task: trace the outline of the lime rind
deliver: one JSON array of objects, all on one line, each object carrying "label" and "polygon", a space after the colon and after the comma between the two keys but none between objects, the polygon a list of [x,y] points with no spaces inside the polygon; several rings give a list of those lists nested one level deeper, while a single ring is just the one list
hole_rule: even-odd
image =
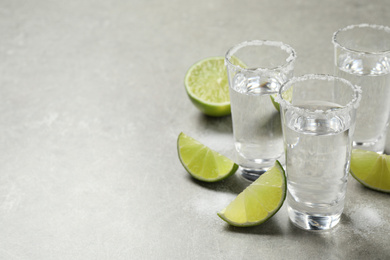
[{"label": "lime rind", "polygon": [[[225,58],[221,56],[215,56],[213,57],[206,58],[197,62],[190,67],[185,76],[184,83],[187,94],[192,103],[203,113],[209,116],[217,117],[231,115],[230,99],[229,86],[227,72],[225,65]],[[244,63],[234,57],[232,61],[235,64],[245,67]]]},{"label": "lime rind", "polygon": [[[286,100],[291,103],[292,99],[293,89],[293,87],[291,87],[283,93],[282,94],[283,99]],[[280,104],[275,100],[277,96],[277,94],[273,94],[271,95],[270,96],[271,100],[274,106],[277,110],[278,111],[280,111]]]},{"label": "lime rind", "polygon": [[227,74],[224,64],[224,57],[215,56],[203,59],[197,62],[190,67],[185,76],[185,89],[192,103],[202,112],[207,115],[216,117],[230,115],[230,101]]},{"label": "lime rind", "polygon": [[265,222],[277,213],[282,206],[286,197],[287,183],[284,170],[279,161],[276,161],[274,166],[261,176],[236,197],[226,208],[216,214],[224,221],[231,225],[239,227],[249,227],[259,225]]},{"label": "lime rind", "polygon": [[386,193],[390,193],[390,155],[380,154],[375,153],[375,152],[358,149],[353,149],[351,157],[351,167],[350,172],[353,177],[359,182],[363,185],[370,189]]},{"label": "lime rind", "polygon": [[191,137],[184,134],[185,133],[180,133],[177,140],[177,148],[180,162],[189,174],[195,179],[206,182],[216,182],[227,178],[235,173],[238,169],[238,165],[228,158],[204,145]]}]

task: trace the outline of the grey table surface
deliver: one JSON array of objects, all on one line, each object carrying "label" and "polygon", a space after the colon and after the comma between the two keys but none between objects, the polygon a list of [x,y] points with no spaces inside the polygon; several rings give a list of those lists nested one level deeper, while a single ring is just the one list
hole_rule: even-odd
[{"label": "grey table surface", "polygon": [[[187,69],[195,62],[208,56],[223,56],[228,48],[241,41],[253,39],[279,40],[291,45],[299,53],[294,75],[309,73],[333,73],[333,49],[331,38],[334,31],[349,24],[366,23],[390,25],[390,2],[386,0],[339,0],[321,1],[285,0],[234,1],[212,0],[182,1],[59,0],[45,1],[1,0],[0,5],[0,259],[390,259],[390,195],[365,189],[353,179],[349,179],[345,209],[340,224],[330,232],[316,233],[302,231],[289,224],[285,206],[271,219],[262,225],[246,229],[230,227],[217,216],[216,212],[222,209],[245,187],[237,175],[219,183],[205,184],[192,180],[178,161],[176,146],[177,135],[182,131],[227,156],[233,158],[231,117],[213,118],[203,116],[191,103],[185,93],[183,81]],[[390,141],[385,148],[390,151]]]}]

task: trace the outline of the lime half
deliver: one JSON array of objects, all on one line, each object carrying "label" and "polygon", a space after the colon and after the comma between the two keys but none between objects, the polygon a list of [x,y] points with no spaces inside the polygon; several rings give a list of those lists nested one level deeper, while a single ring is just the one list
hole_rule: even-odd
[{"label": "lime half", "polygon": [[[226,68],[224,64],[224,57],[209,57],[194,64],[190,67],[185,76],[185,88],[188,95],[193,104],[202,112],[207,115],[216,117],[230,115],[230,105],[229,86]],[[235,63],[239,64],[239,61],[235,60]]]},{"label": "lime half", "polygon": [[224,209],[218,213],[218,216],[231,225],[243,227],[259,225],[272,217],[281,207],[286,197],[286,188],[287,190],[286,178],[284,170],[278,161],[276,161],[274,166],[262,175],[242,192]]},{"label": "lime half", "polygon": [[236,172],[238,168],[238,165],[228,158],[209,148],[191,137],[188,136],[183,133],[180,133],[177,140],[177,147],[179,158],[182,164],[189,174],[193,177],[199,180],[207,182],[215,182],[226,178],[230,176]]},{"label": "lime half", "polygon": [[365,186],[371,189],[384,192],[390,193],[390,155],[380,154],[371,151],[367,151],[359,149],[355,149],[352,151],[351,162],[351,175],[358,181]]}]

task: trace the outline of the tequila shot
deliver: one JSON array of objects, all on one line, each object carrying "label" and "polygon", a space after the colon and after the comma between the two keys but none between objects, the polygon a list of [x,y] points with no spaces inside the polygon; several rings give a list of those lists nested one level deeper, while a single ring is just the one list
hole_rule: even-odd
[{"label": "tequila shot", "polygon": [[296,55],[295,51],[289,46],[280,42],[261,40],[255,40],[241,43],[231,48],[227,53],[225,57],[225,61],[229,82],[229,86],[234,137],[236,152],[236,161],[240,166],[242,176],[246,179],[251,181],[255,180],[268,169],[274,165],[276,159],[284,164],[284,152],[279,107],[274,101],[276,94],[283,83],[292,77]]},{"label": "tequila shot", "polygon": [[302,229],[311,230],[326,230],[335,226],[339,221],[344,208],[344,202],[350,165],[352,146],[352,138],[354,131],[356,109],[359,103],[361,93],[360,88],[343,79],[326,75],[305,75],[290,80],[281,87],[276,100],[280,103],[284,140],[286,152],[287,196],[288,212],[291,222]]},{"label": "tequila shot", "polygon": [[361,24],[346,27],[335,32],[333,36],[334,51],[335,73],[338,76],[346,79],[354,84],[361,86],[363,93],[359,107],[357,111],[356,128],[355,134],[353,138],[353,143],[354,147],[379,153],[383,153],[385,148],[387,127],[389,123],[390,107],[390,27],[375,25]]}]

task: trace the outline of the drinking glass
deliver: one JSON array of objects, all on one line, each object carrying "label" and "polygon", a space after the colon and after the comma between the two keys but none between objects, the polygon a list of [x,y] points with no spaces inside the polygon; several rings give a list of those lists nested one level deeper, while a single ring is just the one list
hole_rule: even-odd
[{"label": "drinking glass", "polygon": [[379,153],[383,153],[385,148],[387,127],[389,123],[390,107],[390,27],[375,25],[361,24],[359,25],[352,25],[339,30],[334,33],[332,41],[334,45],[335,74],[340,77],[344,78],[357,85],[362,86],[363,94],[357,113],[356,126],[356,130],[353,139],[353,144],[355,148],[370,150]]},{"label": "drinking glass", "polygon": [[287,205],[289,217],[293,224],[307,230],[326,230],[335,226],[339,221],[343,210],[347,184],[352,146],[352,138],[354,131],[356,109],[359,103],[361,92],[360,88],[341,78],[327,75],[316,75],[311,74],[291,79],[281,87],[276,100],[281,105],[281,116],[286,154],[287,194]]},{"label": "drinking glass", "polygon": [[295,51],[289,46],[280,42],[261,40],[243,42],[229,49],[225,57],[225,63],[228,75],[232,117],[236,154],[236,161],[240,166],[242,176],[247,180],[252,181],[256,179],[274,164],[276,160],[280,160],[283,165],[284,161],[284,153],[283,142],[279,109],[279,105],[274,102],[274,98],[282,83],[292,77],[296,55]]}]

